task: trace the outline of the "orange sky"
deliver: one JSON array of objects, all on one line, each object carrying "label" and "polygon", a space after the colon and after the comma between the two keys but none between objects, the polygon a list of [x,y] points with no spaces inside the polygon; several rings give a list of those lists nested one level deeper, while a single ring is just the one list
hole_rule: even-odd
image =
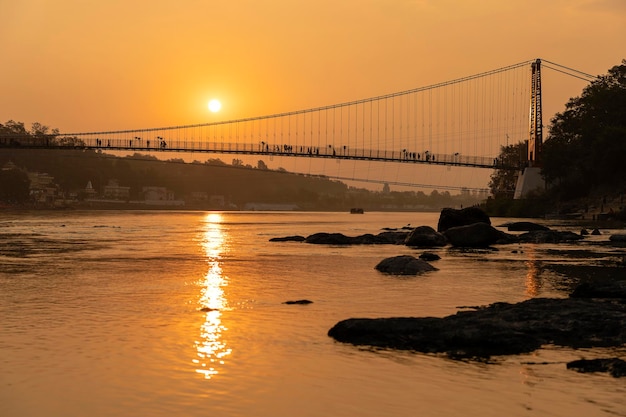
[{"label": "orange sky", "polygon": [[[626,57],[626,0],[480,0],[259,0],[111,0],[96,2],[81,0],[0,0],[0,53],[0,124],[12,119],[29,125],[36,121],[65,132],[129,129],[199,123],[272,114],[333,104],[429,85],[537,58],[542,58],[593,74],[602,74]],[[569,97],[578,95],[585,83],[561,78],[562,84],[544,87],[544,122],[561,109]],[[216,97],[224,103],[222,111],[213,115],[207,109],[207,101]]]}]

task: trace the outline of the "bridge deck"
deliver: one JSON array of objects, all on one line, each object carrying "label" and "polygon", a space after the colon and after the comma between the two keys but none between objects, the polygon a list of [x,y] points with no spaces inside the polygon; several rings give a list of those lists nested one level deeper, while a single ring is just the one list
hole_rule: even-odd
[{"label": "bridge deck", "polygon": [[116,140],[98,141],[98,139],[91,140],[84,144],[48,144],[44,142],[32,143],[19,143],[15,141],[7,141],[0,137],[0,148],[25,149],[87,150],[129,152],[172,152],[195,153],[229,154],[311,158],[320,158],[342,160],[352,160],[405,163],[471,167],[475,168],[520,170],[520,166],[510,166],[502,164],[497,158],[478,156],[467,156],[456,153],[452,154],[433,154],[427,151],[423,152],[409,152],[405,150],[396,151],[364,149],[354,149],[346,147],[314,147],[241,143],[217,143],[177,141],[166,142],[162,141],[150,143],[150,141]]}]

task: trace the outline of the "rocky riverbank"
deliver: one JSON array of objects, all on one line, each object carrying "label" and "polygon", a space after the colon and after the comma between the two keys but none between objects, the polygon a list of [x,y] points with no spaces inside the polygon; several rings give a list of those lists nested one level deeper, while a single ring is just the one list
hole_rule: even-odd
[{"label": "rocky riverbank", "polygon": [[453,315],[441,318],[429,317],[355,318],[340,321],[328,331],[328,335],[340,342],[429,353],[441,353],[453,358],[488,358],[492,356],[528,353],[548,344],[578,348],[621,346],[626,343],[626,280],[620,281],[582,284],[567,298],[535,298],[514,304],[497,302],[487,306],[477,306],[468,311],[461,311]]},{"label": "rocky riverbank", "polygon": [[[519,222],[493,227],[488,216],[476,208],[462,210],[443,209],[436,230],[426,225],[404,230],[387,230],[377,235],[346,236],[336,233],[319,233],[306,237],[296,236],[274,239],[280,241],[295,241],[312,244],[346,245],[353,244],[388,244],[403,245],[415,248],[489,248],[493,250],[503,250],[515,243],[513,252],[517,251],[520,244],[530,243],[534,245],[569,243],[568,248],[561,250],[552,246],[541,249],[547,253],[553,251],[584,262],[588,260],[589,264],[576,265],[548,264],[542,266],[571,278],[573,290],[568,298],[532,298],[516,304],[497,302],[488,305],[461,309],[456,314],[440,318],[432,317],[349,318],[336,323],[327,334],[338,341],[351,344],[445,355],[451,358],[484,360],[495,356],[528,353],[547,345],[564,346],[575,348],[620,347],[626,344],[626,234],[614,233],[593,242],[598,247],[606,246],[606,253],[599,254],[596,250],[571,248],[591,236],[599,236],[600,232],[583,230],[579,233],[558,230],[531,222]],[[417,275],[438,271],[425,260],[408,254],[381,260],[376,267],[382,274]],[[606,358],[600,361],[577,361],[568,368],[582,372],[607,372],[614,376],[624,376],[622,358]]]}]

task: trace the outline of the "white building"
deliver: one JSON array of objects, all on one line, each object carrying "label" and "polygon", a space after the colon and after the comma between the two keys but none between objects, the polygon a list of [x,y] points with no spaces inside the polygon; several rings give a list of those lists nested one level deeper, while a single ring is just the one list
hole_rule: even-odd
[{"label": "white building", "polygon": [[117,180],[110,180],[108,184],[104,188],[103,194],[104,198],[108,199],[119,200],[128,200],[130,195],[130,187],[120,186]]}]

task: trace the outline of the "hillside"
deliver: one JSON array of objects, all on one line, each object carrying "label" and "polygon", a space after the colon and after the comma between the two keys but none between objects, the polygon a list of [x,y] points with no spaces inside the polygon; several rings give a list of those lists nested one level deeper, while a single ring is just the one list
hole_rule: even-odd
[{"label": "hillside", "polygon": [[[30,173],[36,172],[50,174],[59,194],[73,196],[80,202],[90,201],[92,208],[95,200],[109,194],[108,199],[115,198],[121,203],[129,201],[146,201],[148,193],[161,190],[168,200],[184,201],[185,208],[212,209],[240,209],[276,206],[289,209],[346,211],[353,207],[361,207],[367,210],[435,210],[445,206],[473,205],[479,202],[478,197],[469,195],[452,196],[447,192],[440,193],[435,190],[429,195],[419,192],[378,192],[351,187],[341,182],[323,177],[291,173],[281,170],[269,170],[261,160],[256,168],[239,164],[229,165],[218,159],[210,159],[204,162],[185,163],[181,159],[163,161],[149,155],[136,154],[131,156],[119,157],[93,150],[0,149],[0,167],[8,167]],[[114,186],[123,191],[111,197],[110,191]],[[2,186],[8,187],[0,183],[0,201],[2,201]]]}]

